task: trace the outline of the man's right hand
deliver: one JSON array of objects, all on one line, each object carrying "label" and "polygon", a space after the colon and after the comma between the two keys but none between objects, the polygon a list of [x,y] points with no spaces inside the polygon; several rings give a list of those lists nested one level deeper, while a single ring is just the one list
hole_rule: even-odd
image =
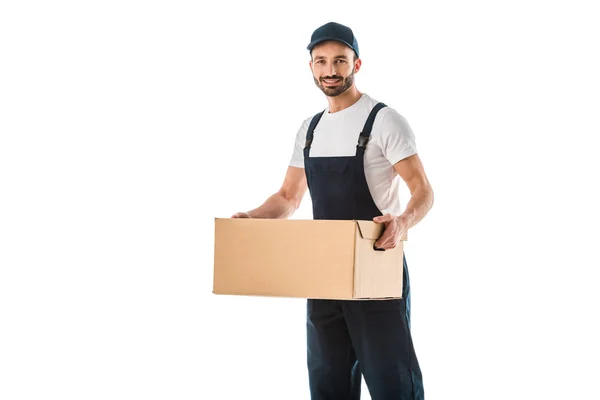
[{"label": "man's right hand", "polygon": [[238,212],[231,217],[232,218],[252,218],[249,213],[245,212]]}]

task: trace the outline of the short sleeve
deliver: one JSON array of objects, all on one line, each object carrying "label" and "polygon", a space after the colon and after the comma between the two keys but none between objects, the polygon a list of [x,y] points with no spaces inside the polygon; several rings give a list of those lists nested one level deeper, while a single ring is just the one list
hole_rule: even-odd
[{"label": "short sleeve", "polygon": [[381,127],[381,146],[384,157],[393,165],[405,158],[417,153],[415,138],[407,120],[393,109],[389,109],[382,120]]},{"label": "short sleeve", "polygon": [[297,133],[296,137],[293,151],[289,166],[295,167],[304,168],[304,146],[306,139],[306,135],[308,128],[309,120],[304,120]]}]

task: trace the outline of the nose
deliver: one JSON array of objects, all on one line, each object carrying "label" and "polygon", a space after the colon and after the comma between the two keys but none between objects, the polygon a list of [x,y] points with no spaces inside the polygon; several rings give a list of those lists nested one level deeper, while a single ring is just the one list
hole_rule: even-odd
[{"label": "nose", "polygon": [[334,76],[336,73],[336,67],[335,63],[330,63],[329,70],[329,72],[328,70],[330,76]]}]

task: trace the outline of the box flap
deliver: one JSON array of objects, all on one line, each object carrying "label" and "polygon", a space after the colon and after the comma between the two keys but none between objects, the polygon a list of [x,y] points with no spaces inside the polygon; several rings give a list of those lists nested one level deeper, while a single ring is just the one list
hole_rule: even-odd
[{"label": "box flap", "polygon": [[379,224],[372,221],[360,220],[356,220],[358,228],[361,238],[365,239],[376,240],[380,237],[383,232],[384,224]]},{"label": "box flap", "polygon": [[[360,220],[356,220],[359,233],[360,233],[361,238],[366,239],[373,240],[377,240],[382,235],[385,225],[383,224],[373,222],[375,221]],[[403,241],[407,241],[407,234],[405,233],[401,239]]]}]

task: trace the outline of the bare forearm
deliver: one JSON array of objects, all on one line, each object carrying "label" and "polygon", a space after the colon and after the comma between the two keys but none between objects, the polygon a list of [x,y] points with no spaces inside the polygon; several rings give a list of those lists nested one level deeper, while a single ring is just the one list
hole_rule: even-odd
[{"label": "bare forearm", "polygon": [[408,228],[411,228],[421,221],[433,206],[433,192],[430,186],[422,186],[413,192],[405,210],[402,215],[409,224]]},{"label": "bare forearm", "polygon": [[297,208],[297,206],[294,201],[286,199],[281,193],[276,193],[268,198],[262,205],[248,212],[251,218],[285,219],[291,216]]}]

